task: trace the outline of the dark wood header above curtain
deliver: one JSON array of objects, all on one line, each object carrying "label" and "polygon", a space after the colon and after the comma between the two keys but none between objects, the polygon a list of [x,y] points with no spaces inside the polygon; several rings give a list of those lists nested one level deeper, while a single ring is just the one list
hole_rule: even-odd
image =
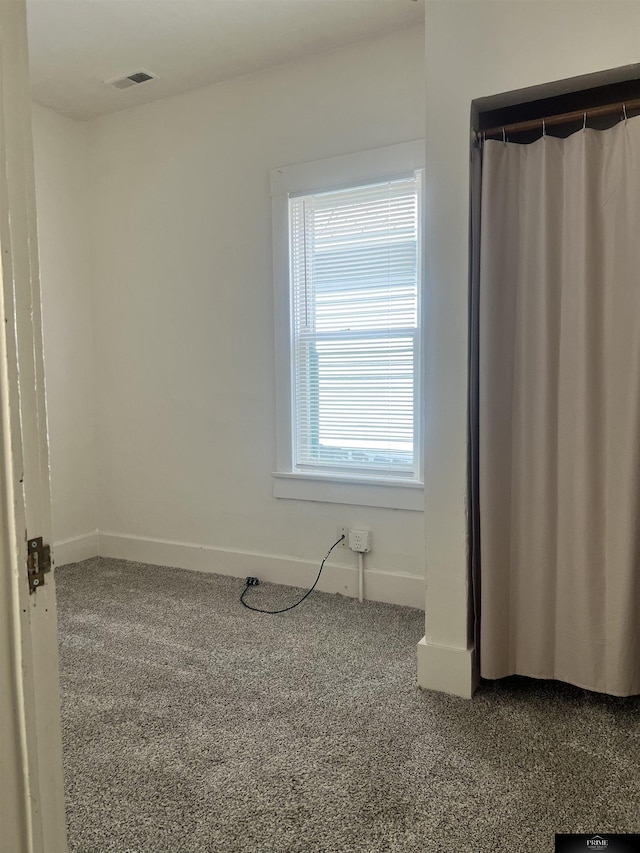
[{"label": "dark wood header above curtain", "polygon": [[[546,125],[545,132],[549,135],[566,137],[583,127],[585,111],[587,115],[587,128],[605,129],[614,125],[623,118],[622,104],[627,105],[626,113],[629,118],[640,114],[640,63],[619,68],[475,100],[472,104],[471,117],[472,129],[478,132],[531,121],[539,122],[535,128],[509,132],[508,140],[523,143],[532,142],[542,134],[542,119],[574,113],[580,116],[569,121]],[[620,105],[614,111],[604,115],[589,115],[589,111],[610,104]]]}]

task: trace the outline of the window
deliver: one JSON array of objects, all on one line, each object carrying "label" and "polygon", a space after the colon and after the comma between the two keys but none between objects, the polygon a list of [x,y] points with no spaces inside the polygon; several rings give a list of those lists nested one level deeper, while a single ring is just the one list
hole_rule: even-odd
[{"label": "window", "polygon": [[[306,481],[303,493],[292,493],[291,483],[276,485],[275,495],[422,509],[422,495],[401,498],[396,487],[393,497],[371,494],[371,486],[421,486],[420,424],[420,193],[422,172],[415,161],[422,158],[422,144],[410,143],[362,154],[364,165],[357,155],[274,171],[276,184],[288,183],[287,192],[274,194],[274,234],[276,289],[276,334],[279,357],[278,479]],[[309,483],[332,482],[331,498],[309,495]],[[340,486],[361,486],[351,501]],[[362,501],[363,487],[369,486],[369,495]]]}]

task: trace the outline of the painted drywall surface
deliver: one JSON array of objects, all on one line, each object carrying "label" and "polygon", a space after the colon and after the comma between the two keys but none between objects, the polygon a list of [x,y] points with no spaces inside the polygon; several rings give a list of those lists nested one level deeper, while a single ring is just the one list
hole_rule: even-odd
[{"label": "painted drywall surface", "polygon": [[94,399],[92,291],[89,264],[89,235],[87,211],[87,169],[86,124],[63,117],[48,109],[34,104],[32,112],[43,317],[44,345],[51,465],[54,541],[66,540],[89,534],[97,528],[97,469],[94,412]]},{"label": "painted drywall surface", "polygon": [[[275,438],[273,298],[269,169],[423,137],[424,127],[424,33],[419,27],[250,76],[97,119],[90,123],[93,270],[96,292],[97,423],[99,448],[100,527],[103,531],[311,560],[319,560],[335,538],[336,525],[365,526],[373,531],[374,548],[367,561],[373,569],[423,576],[424,567],[423,513],[276,499],[272,496]],[[334,552],[335,562],[355,567],[356,556],[347,550]]]},{"label": "painted drywall surface", "polygon": [[464,648],[468,641],[468,599],[466,561],[466,475],[467,289],[469,116],[472,99],[637,62],[640,58],[640,4],[633,2],[488,2],[484,0],[428,2],[426,8],[427,211],[426,266],[428,321],[426,332],[427,398],[433,404],[427,408],[426,445],[427,641],[437,645]]}]

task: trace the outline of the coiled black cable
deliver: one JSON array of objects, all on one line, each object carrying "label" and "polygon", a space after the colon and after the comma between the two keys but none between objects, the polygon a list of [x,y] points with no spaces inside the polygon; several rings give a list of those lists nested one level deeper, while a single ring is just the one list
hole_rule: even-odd
[{"label": "coiled black cable", "polygon": [[252,584],[247,583],[240,597],[240,601],[244,607],[255,612],[273,615],[283,613],[293,609],[303,602],[314,590],[319,580],[326,561],[335,547],[346,538],[343,534],[330,548],[322,561],[318,574],[314,583],[310,589],[297,601],[293,604],[285,608],[274,610],[269,610],[256,607],[247,603],[244,599],[247,591]]}]

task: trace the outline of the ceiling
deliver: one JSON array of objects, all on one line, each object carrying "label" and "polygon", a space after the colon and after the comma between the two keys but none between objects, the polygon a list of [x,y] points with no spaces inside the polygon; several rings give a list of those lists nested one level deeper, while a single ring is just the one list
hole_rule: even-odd
[{"label": "ceiling", "polygon": [[[32,93],[34,100],[66,115],[86,119],[232,78],[423,22],[424,3],[411,0],[27,0]],[[125,90],[111,89],[104,81],[125,76],[141,70],[153,73],[159,78]]]}]

